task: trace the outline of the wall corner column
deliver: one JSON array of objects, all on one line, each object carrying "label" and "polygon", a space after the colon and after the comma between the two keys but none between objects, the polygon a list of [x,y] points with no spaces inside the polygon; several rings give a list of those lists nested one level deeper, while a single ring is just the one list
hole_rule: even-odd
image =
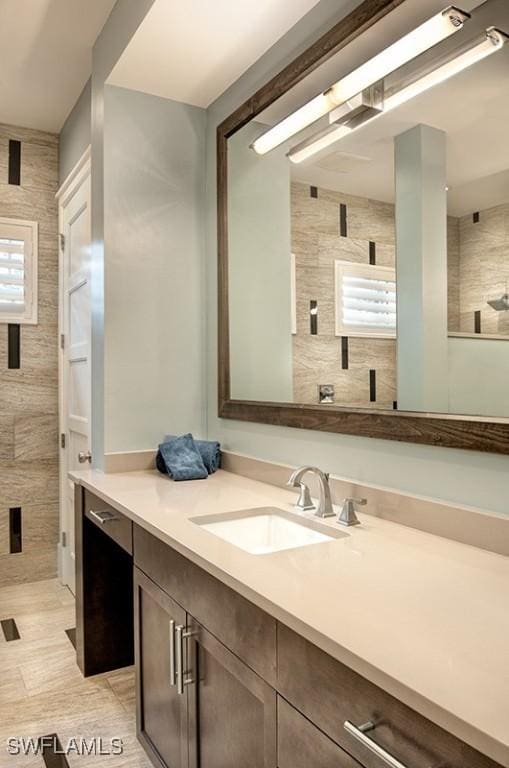
[{"label": "wall corner column", "polygon": [[421,124],[397,136],[395,140],[395,166],[397,297],[398,331],[397,344],[398,407],[402,410],[440,412],[448,412],[447,255],[446,136],[443,131]]}]

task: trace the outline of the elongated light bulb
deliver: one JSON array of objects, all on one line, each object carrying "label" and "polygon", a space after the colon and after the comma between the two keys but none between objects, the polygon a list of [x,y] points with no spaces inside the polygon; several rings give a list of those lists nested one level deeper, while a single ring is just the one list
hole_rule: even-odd
[{"label": "elongated light bulb", "polygon": [[461,29],[470,15],[454,6],[450,6],[429,19],[333,85],[330,89],[317,96],[264,133],[253,142],[252,147],[258,154],[265,154],[329,113],[334,108],[389,74],[438,43]]},{"label": "elongated light bulb", "polygon": [[396,92],[385,98],[382,111],[363,122],[351,127],[345,124],[321,133],[294,147],[288,154],[289,159],[295,163],[300,163],[338,141],[358,128],[367,124],[398,107],[435,86],[444,82],[450,78],[501,49],[509,38],[502,32],[494,28],[489,28],[483,36],[482,41],[477,39],[473,45],[445,63]]},{"label": "elongated light bulb", "polygon": [[384,104],[384,112],[392,110],[420,94],[445,81],[500,50],[508,40],[505,34],[491,27],[486,32],[484,38],[475,45],[430,72],[387,98]]},{"label": "elongated light bulb", "polygon": [[308,126],[312,124],[331,111],[337,105],[332,97],[331,91],[321,94],[310,101],[269,130],[254,141],[252,147],[259,154],[263,155],[275,148]]},{"label": "elongated light bulb", "polygon": [[462,28],[464,20],[469,16],[463,12],[453,7],[449,7],[440,13],[434,16],[375,56],[338,82],[332,86],[333,97],[339,105],[423,53],[441,41],[447,38]]}]

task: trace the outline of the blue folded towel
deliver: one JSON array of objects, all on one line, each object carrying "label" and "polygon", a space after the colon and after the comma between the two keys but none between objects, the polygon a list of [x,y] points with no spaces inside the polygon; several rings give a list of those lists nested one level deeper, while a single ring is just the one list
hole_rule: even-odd
[{"label": "blue folded towel", "polygon": [[162,458],[164,465],[164,471],[172,477],[174,481],[204,479],[208,477],[208,471],[202,459],[199,451],[191,434],[190,433],[163,443],[159,447],[159,452]]},{"label": "blue folded towel", "polygon": [[[220,443],[216,441],[194,440],[194,444],[201,455],[202,460],[207,470],[208,474],[213,474],[220,468],[221,462],[221,456]],[[159,471],[165,475],[168,471],[160,449],[156,457],[156,465]],[[165,435],[162,445],[175,440],[175,435]]]}]

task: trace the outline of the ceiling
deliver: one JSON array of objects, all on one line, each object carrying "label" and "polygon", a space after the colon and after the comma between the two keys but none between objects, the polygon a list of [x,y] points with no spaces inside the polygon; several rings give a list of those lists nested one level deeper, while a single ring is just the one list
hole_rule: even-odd
[{"label": "ceiling", "polygon": [[[248,68],[256,61],[303,16],[317,4],[318,0],[259,0],[253,3],[224,0],[189,0],[185,3],[175,0],[156,0],[108,79],[108,83],[199,106],[206,107],[219,96]],[[337,0],[338,8],[348,5],[348,0]]]},{"label": "ceiling", "polygon": [[0,70],[0,122],[58,133],[90,75],[92,47],[116,0],[20,0],[0,0],[0,49],[2,53],[2,64]]}]

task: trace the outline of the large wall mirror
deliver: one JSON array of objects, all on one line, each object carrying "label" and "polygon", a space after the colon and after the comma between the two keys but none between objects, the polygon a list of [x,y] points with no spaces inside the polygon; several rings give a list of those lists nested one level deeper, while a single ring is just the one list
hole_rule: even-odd
[{"label": "large wall mirror", "polygon": [[468,0],[457,7],[433,0],[368,0],[226,121],[218,130],[219,246],[219,403],[221,416],[451,446],[509,452],[509,2],[505,0]]}]

